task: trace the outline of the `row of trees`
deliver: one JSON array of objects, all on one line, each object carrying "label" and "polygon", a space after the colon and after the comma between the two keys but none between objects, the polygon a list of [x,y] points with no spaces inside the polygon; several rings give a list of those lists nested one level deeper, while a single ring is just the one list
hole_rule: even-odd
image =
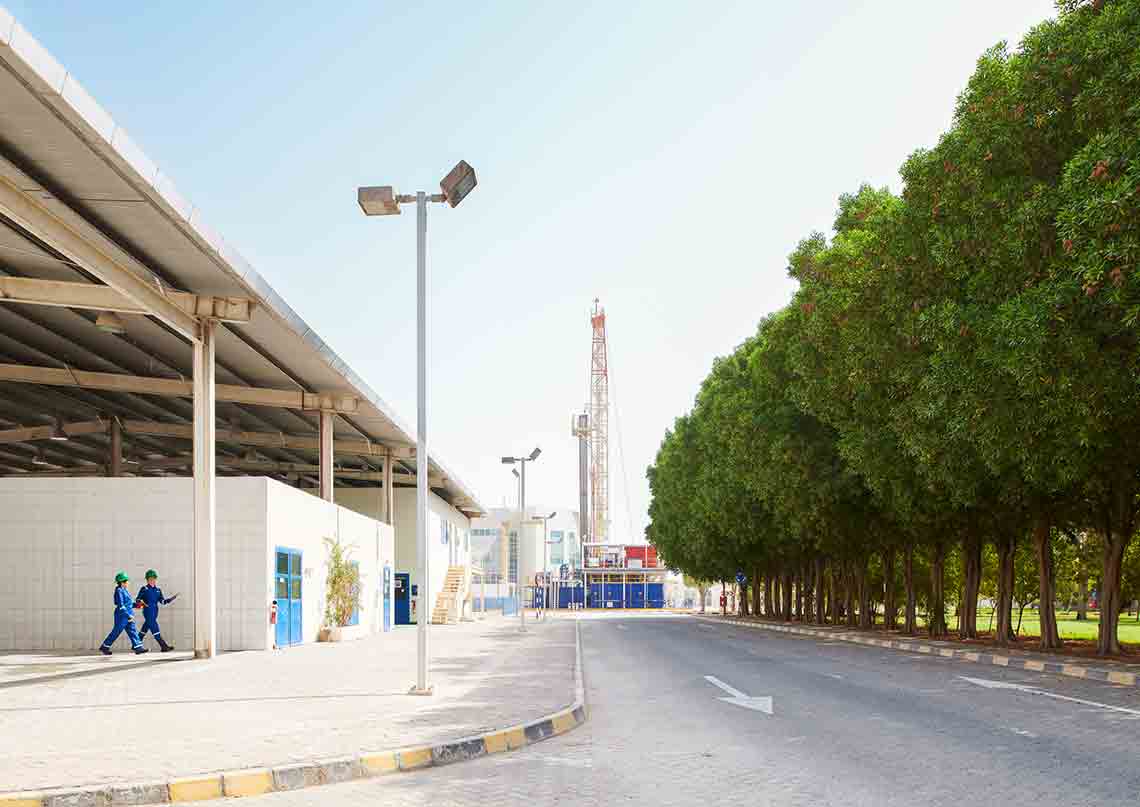
[{"label": "row of trees", "polygon": [[[995,553],[995,637],[1000,643],[1013,639],[1014,566],[1020,546],[1031,547],[1038,577],[1042,646],[1060,647],[1055,611],[1058,543],[1099,547],[1100,654],[1118,654],[1117,619],[1124,603],[1123,568],[1140,509],[1140,0],[1072,0],[1058,4],[1058,18],[1035,27],[1013,53],[1002,44],[984,53],[956,107],[953,124],[934,148],[918,150],[902,165],[902,195],[866,186],[841,198],[831,240],[818,233],[802,241],[790,257],[789,272],[800,284],[792,303],[762,321],[755,335],[712,366],[690,413],[676,420],[648,471],[651,495],[649,536],[670,566],[702,579],[725,579],[744,568],[752,581],[752,607],[785,616],[871,623],[874,599],[882,599],[887,626],[915,631],[918,596],[923,595],[931,634],[946,634],[946,562],[952,549],[960,562],[959,623],[963,637],[975,636],[985,545]],[[882,570],[881,597],[867,578],[872,557]],[[930,572],[924,587],[914,577],[919,560]]]}]

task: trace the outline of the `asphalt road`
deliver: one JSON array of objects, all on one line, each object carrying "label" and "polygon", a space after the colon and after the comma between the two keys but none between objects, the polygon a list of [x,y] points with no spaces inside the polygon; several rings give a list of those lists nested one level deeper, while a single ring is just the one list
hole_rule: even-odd
[{"label": "asphalt road", "polygon": [[[581,625],[590,722],[570,734],[520,751],[423,772],[242,800],[242,804],[479,805],[702,805],[711,803],[782,805],[1073,805],[1136,804],[1140,790],[1140,697],[1130,688],[746,629],[689,618],[590,618]],[[719,700],[730,695],[704,678],[709,675],[747,696],[772,696],[773,714]],[[962,676],[998,683],[1023,684],[1075,701],[977,684]]]}]

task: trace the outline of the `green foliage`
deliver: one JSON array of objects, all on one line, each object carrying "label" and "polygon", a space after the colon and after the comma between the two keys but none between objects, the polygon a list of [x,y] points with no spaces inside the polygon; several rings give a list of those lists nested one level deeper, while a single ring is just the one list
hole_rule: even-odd
[{"label": "green foliage", "polygon": [[[792,572],[818,557],[860,576],[884,549],[929,546],[929,553],[949,552],[944,599],[958,606],[964,584],[957,545],[964,534],[1017,543],[1012,589],[1001,595],[1023,606],[1045,595],[1040,607],[1051,610],[1055,592],[1037,590],[1051,577],[1029,541],[1034,525],[1047,525],[1057,570],[1068,578],[1095,576],[1114,599],[1134,590],[1132,540],[1140,507],[1140,2],[1132,0],[1060,3],[1058,17],[1034,28],[1014,51],[1002,44],[985,51],[957,103],[953,123],[933,148],[916,150],[902,165],[902,193],[866,186],[840,198],[832,235],[814,233],[797,245],[787,269],[800,286],[789,306],[761,322],[755,336],[713,364],[691,412],[675,421],[650,469],[650,535],[670,565],[706,579],[730,578],[739,567],[761,577]],[[915,568],[915,594],[921,602],[938,602],[926,568]],[[872,563],[867,585],[882,592],[882,567]],[[1070,542],[1068,536],[1092,534],[1103,551],[1090,558],[1091,541]],[[998,600],[992,567],[982,582]],[[1114,626],[1100,651],[1115,652]]]},{"label": "green foliage", "polygon": [[328,550],[328,572],[326,580],[326,594],[325,625],[331,627],[348,626],[354,612],[359,608],[361,588],[359,568],[351,559],[351,547],[344,547],[338,539],[325,538],[324,542]]}]

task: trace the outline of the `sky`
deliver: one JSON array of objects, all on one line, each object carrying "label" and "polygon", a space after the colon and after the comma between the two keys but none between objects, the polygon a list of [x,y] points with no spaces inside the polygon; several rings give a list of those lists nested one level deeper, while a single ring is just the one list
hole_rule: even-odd
[{"label": "sky", "polygon": [[1055,13],[1050,0],[874,0],[870,2],[574,2],[293,3],[207,0],[152,3],[0,0],[78,79],[309,324],[414,428],[415,416],[415,217],[365,218],[355,203],[358,185],[393,184],[399,192],[430,191],[460,158],[474,165],[480,185],[459,207],[433,206],[429,221],[429,447],[488,507],[516,501],[516,484],[500,456],[544,451],[528,469],[528,502],[577,507],[577,446],[568,422],[588,401],[591,302],[598,297],[606,310],[610,351],[612,535],[640,541],[649,516],[646,471],[673,419],[687,411],[715,356],[728,354],[795,291],[785,261],[800,239],[831,227],[839,195],[867,183],[899,189],[898,167],[913,150],[934,144],[950,122],[954,103],[982,51],[1005,39],[1013,47],[1030,27]]}]

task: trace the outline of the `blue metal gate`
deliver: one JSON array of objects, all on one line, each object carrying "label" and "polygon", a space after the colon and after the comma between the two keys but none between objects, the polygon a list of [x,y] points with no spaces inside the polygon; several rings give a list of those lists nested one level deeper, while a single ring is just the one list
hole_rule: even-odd
[{"label": "blue metal gate", "polygon": [[303,635],[302,626],[302,551],[277,546],[275,569],[275,596],[278,606],[278,620],[276,628],[275,641],[278,648],[301,643]]}]

